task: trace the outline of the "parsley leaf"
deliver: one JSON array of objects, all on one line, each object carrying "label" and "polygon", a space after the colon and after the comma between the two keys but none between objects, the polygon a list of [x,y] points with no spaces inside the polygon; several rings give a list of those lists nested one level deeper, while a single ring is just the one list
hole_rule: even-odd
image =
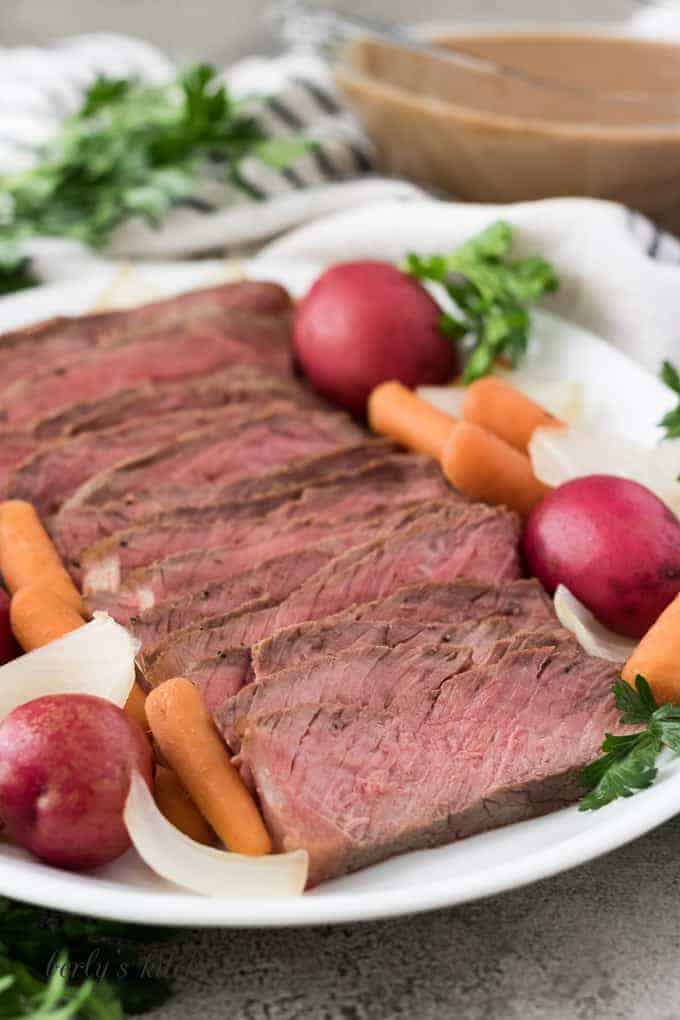
[{"label": "parsley leaf", "polygon": [[664,383],[673,391],[678,395],[678,406],[666,414],[658,424],[667,431],[664,439],[669,439],[680,438],[680,373],[676,367],[669,361],[663,361],[661,372],[661,377]]},{"label": "parsley leaf", "polygon": [[146,85],[132,79],[97,79],[89,89],[79,110],[64,121],[57,135],[37,150],[36,166],[16,174],[0,176],[0,293],[33,283],[19,246],[30,236],[54,236],[74,239],[98,249],[106,245],[115,229],[131,217],[138,217],[157,227],[174,205],[197,197],[204,166],[222,167],[225,181],[250,193],[239,175],[239,165],[249,156],[281,169],[311,147],[304,139],[270,140],[257,122],[232,96],[209,64],[189,66],[174,82],[164,86]]},{"label": "parsley leaf", "polygon": [[606,734],[602,747],[603,754],[583,771],[582,778],[584,785],[592,791],[580,801],[579,810],[596,810],[621,797],[627,797],[650,786],[657,776],[656,759],[664,746],[670,748],[674,754],[680,754],[680,707],[670,704],[658,705],[645,678],[637,675],[634,688],[622,680],[615,684],[613,690],[617,707],[622,712],[620,722],[627,725],[645,725],[638,733],[623,735]]},{"label": "parsley leaf", "polygon": [[455,342],[472,337],[472,349],[464,367],[463,382],[469,383],[491,371],[497,358],[506,355],[515,368],[527,350],[530,322],[529,307],[544,295],[557,289],[558,281],[553,268],[546,260],[536,256],[511,259],[512,227],[504,221],[497,221],[449,255],[421,256],[413,252],[407,256],[406,270],[417,279],[430,281],[442,285],[457,307],[457,314],[444,314],[441,323],[442,330]]}]

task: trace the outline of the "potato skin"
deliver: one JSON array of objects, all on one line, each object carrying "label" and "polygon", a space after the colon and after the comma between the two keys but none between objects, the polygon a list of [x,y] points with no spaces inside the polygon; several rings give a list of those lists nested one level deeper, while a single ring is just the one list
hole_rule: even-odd
[{"label": "potato skin", "polygon": [[567,482],[550,493],[534,508],[527,521],[523,536],[523,552],[529,571],[540,580],[550,593],[562,582],[601,622],[615,632],[634,638],[641,638],[680,591],[680,522],[670,509],[647,488],[632,481],[608,475],[592,475]]},{"label": "potato skin", "polygon": [[371,390],[383,381],[396,380],[408,386],[444,383],[453,377],[458,367],[458,358],[451,340],[445,337],[440,327],[441,309],[420,283],[388,263],[366,260],[337,264],[323,273],[298,305],[294,323],[294,343],[297,358],[303,370],[317,390],[354,414],[363,415]]},{"label": "potato skin", "polygon": [[136,768],[151,786],[153,770],[151,747],[141,728],[113,703],[90,695],[64,694],[41,697],[16,708],[0,725],[0,816],[12,839],[49,864],[73,870],[89,869],[113,861],[131,846],[122,816],[132,770]]}]

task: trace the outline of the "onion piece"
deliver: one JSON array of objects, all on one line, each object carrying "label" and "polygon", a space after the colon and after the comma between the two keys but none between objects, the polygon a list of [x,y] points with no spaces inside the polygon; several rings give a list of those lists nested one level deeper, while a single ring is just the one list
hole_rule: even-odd
[{"label": "onion piece", "polygon": [[297,850],[289,853],[259,857],[251,857],[215,849],[196,842],[178,830],[161,814],[143,778],[135,771],[132,776],[123,816],[132,843],[146,864],[161,877],[193,892],[208,896],[251,897],[280,897],[300,894],[304,890],[308,872],[308,853],[304,850]]},{"label": "onion piece", "polygon": [[560,623],[574,635],[583,649],[592,656],[615,662],[624,662],[629,658],[636,646],[636,642],[612,632],[599,623],[593,614],[563,585],[558,585],[554,597],[554,608]]},{"label": "onion piece", "polygon": [[680,443],[669,443],[650,449],[620,437],[572,428],[558,430],[539,428],[533,434],[528,448],[534,473],[544,484],[555,487],[572,479],[593,474],[607,474],[625,478],[646,486],[667,504],[676,514],[680,514],[680,484],[676,481],[680,470]]},{"label": "onion piece", "polygon": [[101,697],[123,708],[135,680],[135,658],[140,643],[126,630],[105,613],[96,613],[92,621],[58,639],[13,660],[0,668],[0,720],[22,704],[48,694],[73,693],[89,694]]}]

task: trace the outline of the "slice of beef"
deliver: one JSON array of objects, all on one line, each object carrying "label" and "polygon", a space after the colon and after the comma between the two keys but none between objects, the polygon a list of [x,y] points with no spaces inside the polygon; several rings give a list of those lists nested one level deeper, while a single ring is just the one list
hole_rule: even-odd
[{"label": "slice of beef", "polygon": [[513,629],[529,629],[555,620],[552,604],[541,585],[536,580],[520,580],[501,585],[484,584],[467,580],[448,583],[429,583],[401,589],[387,598],[356,606],[322,620],[304,623],[283,629],[252,646],[252,677],[262,677],[290,667],[334,655],[341,654],[361,642],[392,645],[419,633],[421,629],[443,625],[455,631],[470,622],[474,625],[489,618],[508,619]]},{"label": "slice of beef", "polygon": [[[320,456],[301,459],[258,475],[249,475],[226,483],[214,494],[213,499],[220,502],[249,501],[280,494],[280,499],[297,498],[306,485],[322,485],[331,484],[340,478],[349,478],[369,465],[385,458],[393,449],[387,441],[368,439],[359,443],[338,447]],[[115,533],[126,529],[137,523],[167,512],[168,507],[155,498],[153,492],[148,492],[145,498],[135,498],[133,494],[118,502],[100,505],[81,500],[85,492],[81,489],[61,510],[54,525],[54,530],[63,556],[74,569],[79,569],[82,551]],[[195,491],[191,498],[192,507],[202,505]],[[433,477],[439,473],[431,460],[429,470]],[[180,505],[175,508],[183,511],[187,508]],[[426,458],[408,458],[415,461]],[[169,499],[171,505],[177,500]],[[96,487],[92,495],[96,496]]]},{"label": "slice of beef", "polygon": [[435,676],[418,686],[417,694],[384,711],[370,712],[359,706],[309,705],[251,720],[244,731],[241,748],[241,765],[254,782],[277,851],[303,847],[311,854],[310,885],[349,872],[410,849],[432,847],[506,824],[535,817],[571,803],[581,794],[580,778],[583,767],[597,756],[605,731],[621,732],[611,689],[619,671],[613,664],[587,657],[574,641],[551,648],[527,648],[503,655],[498,662],[461,672],[440,684]]},{"label": "slice of beef", "polygon": [[192,675],[198,684],[208,679],[225,697],[239,689],[249,669],[250,658],[246,648],[228,661],[219,656],[236,644],[251,645],[282,628],[308,620],[320,619],[354,605],[386,597],[401,588],[433,581],[451,581],[462,576],[498,583],[519,578],[520,568],[517,546],[519,524],[515,515],[501,508],[493,508],[472,504],[468,508],[448,507],[423,524],[416,524],[351,550],[334,561],[294,592],[281,605],[261,609],[245,618],[216,617],[195,628],[173,634],[145,656],[144,667],[150,683],[155,684],[173,675]]},{"label": "slice of beef", "polygon": [[[353,476],[324,486],[287,490],[255,500],[229,500],[169,511],[139,525],[119,532],[80,555],[84,590],[88,593],[104,590],[116,591],[132,570],[168,557],[196,550],[205,551],[226,544],[234,546],[234,568],[245,569],[253,565],[253,557],[260,561],[299,546],[300,542],[314,541],[326,537],[329,527],[346,531],[358,514],[433,499],[462,502],[462,498],[446,482],[435,464],[406,456],[396,455],[371,464]],[[69,551],[60,539],[60,550],[69,559]]]},{"label": "slice of beef", "polygon": [[[511,618],[496,616],[448,628],[445,624],[434,630],[421,627],[419,632],[408,636],[406,623],[394,625],[404,638],[397,644],[363,644],[343,654],[288,668],[249,683],[213,713],[216,722],[230,748],[238,752],[241,733],[253,717],[303,705],[320,703],[364,705],[375,711],[388,708],[401,700],[425,681],[442,683],[451,675],[500,656],[499,646],[504,649],[510,645],[514,650],[528,643],[537,648],[572,640],[570,633],[557,625],[531,632],[521,631],[519,637],[514,637]],[[386,631],[387,640],[393,640],[394,632]]]},{"label": "slice of beef", "polygon": [[120,343],[147,332],[182,325],[187,326],[194,318],[225,313],[238,309],[263,315],[287,313],[291,302],[286,292],[276,284],[249,282],[245,281],[187,293],[136,308],[70,318],[60,317],[0,335],[0,358],[2,362],[2,386],[8,386],[22,377],[33,375],[38,364],[42,369],[49,364],[55,365],[104,344]]},{"label": "slice of beef", "polygon": [[147,335],[118,347],[96,350],[51,367],[47,366],[18,381],[0,393],[0,420],[12,427],[25,424],[37,418],[70,406],[74,400],[93,400],[108,396],[144,381],[163,383],[177,382],[240,364],[256,364],[286,375],[290,368],[290,340],[287,320],[270,317],[240,316],[237,321],[227,324],[211,319],[200,319],[190,324]]},{"label": "slice of beef", "polygon": [[142,643],[142,649],[155,644],[172,632],[197,623],[203,618],[232,613],[247,604],[265,600],[278,603],[309,577],[346,550],[346,546],[340,538],[329,538],[324,541],[263,562],[253,569],[207,585],[174,601],[170,600],[123,621]]},{"label": "slice of beef", "polygon": [[[232,603],[220,607],[219,603],[232,582],[258,575],[263,563],[275,570],[279,563],[293,578],[295,557],[309,550],[320,548],[327,551],[326,562],[354,547],[370,540],[383,531],[408,525],[436,511],[439,504],[418,503],[388,509],[381,506],[343,517],[324,517],[322,527],[302,526],[292,529],[284,552],[273,551],[271,544],[247,546],[250,556],[243,555],[245,550],[230,545],[169,558],[130,574],[127,584],[117,592],[102,592],[87,599],[89,611],[105,610],[120,623],[145,622],[149,646],[153,630],[157,632],[156,644],[165,633],[189,626],[201,618],[220,615],[232,609]],[[285,597],[263,587],[256,597],[267,595],[279,602]]]},{"label": "slice of beef", "polygon": [[66,499],[91,477],[124,460],[140,455],[197,430],[219,427],[220,434],[244,422],[251,422],[275,413],[294,410],[297,405],[286,401],[264,403],[258,400],[215,409],[182,411],[156,417],[142,423],[136,420],[116,427],[47,443],[31,457],[23,461],[11,475],[7,483],[7,492],[10,498],[30,501],[43,519],[51,517]]},{"label": "slice of beef", "polygon": [[239,365],[227,370],[177,383],[161,385],[145,382],[97,400],[76,402],[31,424],[30,429],[38,439],[51,439],[110,428],[125,424],[133,419],[148,418],[191,409],[209,409],[257,399],[264,401],[283,399],[294,401],[305,406],[322,408],[323,401],[294,379],[272,374],[254,365]]},{"label": "slice of beef", "polygon": [[39,441],[29,432],[17,430],[0,430],[0,498],[7,498],[7,486],[13,471],[25,460],[36,452],[40,445]]}]

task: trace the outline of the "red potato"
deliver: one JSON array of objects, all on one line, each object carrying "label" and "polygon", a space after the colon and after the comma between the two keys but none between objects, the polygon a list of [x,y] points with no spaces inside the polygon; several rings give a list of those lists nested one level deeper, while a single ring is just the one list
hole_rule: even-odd
[{"label": "red potato", "polygon": [[528,568],[552,594],[560,582],[591,610],[601,623],[618,633],[633,638],[641,638],[680,591],[680,522],[670,509],[649,490],[638,483],[607,475],[592,475],[567,482],[546,496],[533,510],[527,521],[523,537],[523,551]]},{"label": "red potato", "polygon": [[17,642],[12,630],[10,620],[10,599],[8,595],[4,590],[0,588],[0,666],[1,666],[11,661],[21,654],[22,650]]},{"label": "red potato", "polygon": [[83,871],[116,860],[131,844],[122,816],[132,770],[137,769],[151,787],[153,768],[151,748],[141,728],[113,703],[90,695],[64,694],[41,697],[14,709],[0,724],[0,816],[13,840],[50,865]]},{"label": "red potato", "polygon": [[317,390],[355,414],[363,414],[369,394],[380,383],[394,379],[408,386],[444,383],[451,379],[460,365],[452,341],[445,337],[440,327],[441,310],[422,285],[390,264],[376,261],[357,261],[335,265],[318,279],[298,306],[294,324],[294,345],[300,365]]}]

